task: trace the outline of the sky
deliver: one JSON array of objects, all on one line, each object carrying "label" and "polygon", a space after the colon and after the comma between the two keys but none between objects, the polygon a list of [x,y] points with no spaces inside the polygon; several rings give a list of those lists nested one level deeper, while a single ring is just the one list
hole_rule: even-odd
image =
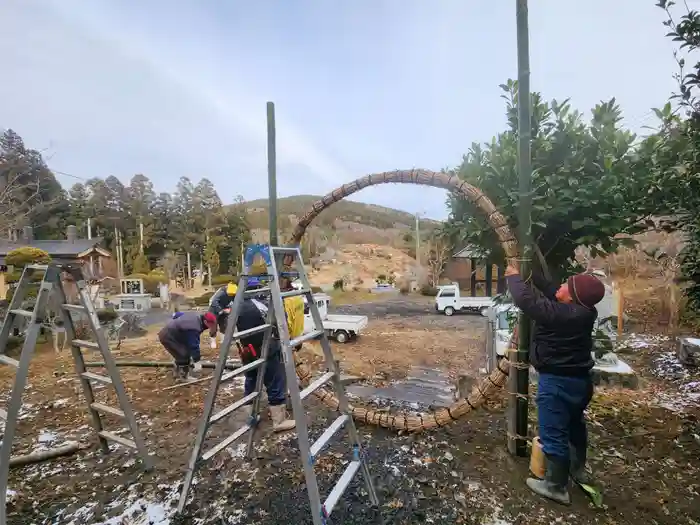
[{"label": "sky", "polygon": [[[504,105],[498,85],[517,76],[515,0],[343,0],[3,0],[0,7],[3,78],[0,84],[0,126],[16,130],[30,147],[42,150],[64,187],[88,178],[114,175],[126,183],[136,172],[148,175],[158,191],[173,191],[180,176],[212,179],[224,203],[239,195],[251,199],[267,197],[266,100],[276,105],[278,195],[323,194],[366,174],[417,167],[436,170],[457,166],[473,141],[484,142],[505,128]],[[636,131],[655,122],[650,108],[662,106],[674,88],[673,43],[664,37],[663,13],[652,0],[530,0],[531,87],[548,99],[570,97],[573,106],[584,111],[613,96],[621,103],[627,125]],[[441,219],[447,216],[445,190],[406,185],[367,188],[352,198]]]}]

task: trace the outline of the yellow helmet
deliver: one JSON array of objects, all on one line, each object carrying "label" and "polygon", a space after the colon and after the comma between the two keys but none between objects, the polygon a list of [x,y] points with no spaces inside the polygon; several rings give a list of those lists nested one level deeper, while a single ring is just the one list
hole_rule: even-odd
[{"label": "yellow helmet", "polygon": [[237,286],[235,283],[231,282],[227,285],[226,291],[227,295],[232,296],[234,296],[237,292]]}]

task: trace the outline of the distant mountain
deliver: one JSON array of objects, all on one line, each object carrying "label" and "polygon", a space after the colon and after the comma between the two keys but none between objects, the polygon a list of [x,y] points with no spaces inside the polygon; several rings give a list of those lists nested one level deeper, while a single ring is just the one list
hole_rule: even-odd
[{"label": "distant mountain", "polygon": [[[345,199],[336,203],[320,214],[312,225],[328,238],[335,237],[333,244],[360,244],[367,243],[403,247],[406,243],[410,243],[415,229],[415,216],[410,213],[386,207],[352,201]],[[278,199],[279,229],[283,232],[290,232],[299,218],[309,210],[314,202],[322,196],[306,195],[297,195]],[[268,203],[267,198],[245,202],[251,227],[257,235],[265,236],[268,228]],[[439,225],[438,221],[420,219],[421,237]]]}]

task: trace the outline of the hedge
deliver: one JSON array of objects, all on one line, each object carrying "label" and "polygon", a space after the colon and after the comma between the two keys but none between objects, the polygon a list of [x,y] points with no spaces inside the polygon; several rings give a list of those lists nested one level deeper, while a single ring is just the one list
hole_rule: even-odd
[{"label": "hedge", "polygon": [[51,258],[47,252],[38,248],[27,246],[23,246],[10,251],[5,258],[6,264],[17,267],[18,269],[30,264],[46,264],[50,262]]}]

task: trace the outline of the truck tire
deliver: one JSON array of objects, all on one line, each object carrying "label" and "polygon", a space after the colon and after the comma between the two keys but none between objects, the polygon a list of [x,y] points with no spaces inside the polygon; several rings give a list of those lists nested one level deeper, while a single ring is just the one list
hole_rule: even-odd
[{"label": "truck tire", "polygon": [[447,316],[452,316],[455,312],[454,308],[450,306],[447,306],[444,310],[444,314]]},{"label": "truck tire", "polygon": [[335,333],[335,339],[338,343],[342,344],[346,343],[349,339],[349,335],[346,331],[342,330],[340,330]]}]

